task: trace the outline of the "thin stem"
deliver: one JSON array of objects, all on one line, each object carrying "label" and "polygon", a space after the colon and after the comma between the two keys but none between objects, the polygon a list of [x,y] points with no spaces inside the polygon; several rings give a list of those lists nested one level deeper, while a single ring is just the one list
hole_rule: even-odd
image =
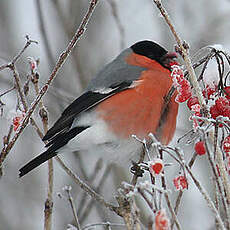
[{"label": "thin stem", "polygon": [[196,178],[190,169],[186,164],[185,167],[187,171],[191,177],[194,183],[197,187],[198,189],[201,193],[207,202],[209,207],[210,207],[211,210],[214,214],[218,223],[219,223],[220,228],[223,230],[225,230],[224,224],[222,220],[221,219],[220,215],[214,204],[206,191]]},{"label": "thin stem", "polygon": [[15,86],[12,87],[1,94],[0,93],[0,97],[1,97],[7,94],[15,89]]},{"label": "thin stem", "polygon": [[165,20],[174,36],[175,39],[179,47],[182,54],[183,59],[184,59],[187,70],[189,74],[189,77],[197,96],[199,101],[199,103],[201,106],[202,112],[203,110],[205,114],[207,110],[205,101],[203,96],[194,70],[192,64],[191,60],[189,56],[188,49],[187,45],[183,41],[180,37],[175,28],[166,10],[163,6],[160,0],[153,0],[157,7],[160,11]]},{"label": "thin stem", "polygon": [[64,163],[57,155],[55,158],[59,163],[64,170],[75,182],[76,183],[89,195],[94,199],[104,206],[112,211],[116,211],[117,208],[112,205],[111,204],[106,202],[102,196],[97,193],[81,180],[78,175],[73,173]]},{"label": "thin stem", "polygon": [[76,208],[74,203],[73,200],[71,193],[71,189],[69,185],[68,188],[66,190],[68,196],[68,200],[70,204],[73,214],[76,226],[78,230],[81,230],[81,228],[77,214]]},{"label": "thin stem", "polygon": [[36,5],[37,14],[38,16],[39,26],[42,36],[45,48],[45,50],[47,54],[47,58],[49,63],[49,67],[51,68],[53,67],[55,63],[51,50],[49,42],[45,28],[44,18],[42,14],[41,1],[42,0],[37,0],[35,1]]},{"label": "thin stem", "polygon": [[[0,170],[2,167],[2,165],[5,159],[8,154],[27,125],[30,119],[30,118],[38,104],[47,91],[50,85],[65,62],[69,55],[85,31],[86,29],[87,24],[91,17],[97,4],[98,0],[91,0],[90,5],[86,14],[82,20],[82,21],[79,27],[64,52],[60,55],[58,60],[49,78],[45,84],[40,90],[38,95],[33,102],[30,108],[27,112],[20,126],[16,132],[14,136],[5,149],[5,147],[4,147],[1,152],[0,161]],[[15,62],[18,58],[16,57],[13,61]]]}]

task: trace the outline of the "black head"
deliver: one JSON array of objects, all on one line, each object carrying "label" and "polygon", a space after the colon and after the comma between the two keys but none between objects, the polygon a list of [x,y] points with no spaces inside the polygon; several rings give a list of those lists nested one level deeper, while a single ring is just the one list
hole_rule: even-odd
[{"label": "black head", "polygon": [[[169,58],[168,51],[156,43],[151,41],[145,40],[136,43],[130,47],[133,51],[134,53],[145,56],[149,58],[158,62],[165,67],[167,68],[169,67],[165,65],[166,61],[165,59],[167,58],[167,59]],[[175,53],[170,53],[170,59],[176,58],[177,57]]]},{"label": "black head", "polygon": [[155,42],[144,40],[146,41],[142,41],[138,42],[131,46],[131,49],[137,54],[142,55],[154,60],[159,61],[164,55],[168,53],[165,49],[156,43],[153,43]]}]

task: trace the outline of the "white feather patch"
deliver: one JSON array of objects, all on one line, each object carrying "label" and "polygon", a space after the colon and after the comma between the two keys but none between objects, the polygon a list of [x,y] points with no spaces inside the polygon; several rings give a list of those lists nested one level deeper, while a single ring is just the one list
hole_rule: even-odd
[{"label": "white feather patch", "polygon": [[[112,93],[110,92],[114,91],[119,88],[119,86],[115,88],[107,88],[103,87],[105,88],[100,88],[96,89],[93,91],[94,93],[107,94]],[[135,80],[137,81],[133,81],[131,85],[128,87],[126,88],[134,88],[143,82],[143,80]]]}]

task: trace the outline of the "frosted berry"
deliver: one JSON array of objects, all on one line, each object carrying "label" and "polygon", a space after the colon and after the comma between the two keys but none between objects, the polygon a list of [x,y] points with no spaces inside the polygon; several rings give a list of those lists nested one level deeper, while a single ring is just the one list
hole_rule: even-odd
[{"label": "frosted berry", "polygon": [[206,150],[205,145],[203,141],[200,141],[196,143],[195,146],[195,151],[198,155],[202,155],[206,154]]},{"label": "frosted berry", "polygon": [[217,107],[217,109],[221,112],[223,112],[228,105],[229,107],[229,102],[227,98],[223,97],[219,97],[216,101],[215,103]]},{"label": "frosted berry", "polygon": [[150,173],[154,176],[160,174],[162,172],[164,165],[162,160],[158,158],[155,159],[149,163],[149,167]]},{"label": "frosted berry", "polygon": [[190,110],[192,110],[192,106],[198,104],[199,104],[198,98],[196,97],[192,97],[187,101],[187,105]]},{"label": "frosted berry", "polygon": [[212,95],[216,92],[217,88],[217,86],[215,87],[206,86],[205,90],[204,88],[202,92],[204,97],[208,99],[210,99],[211,95]]},{"label": "frosted berry", "polygon": [[215,119],[220,115],[221,115],[221,114],[216,105],[216,104],[210,107],[210,113],[212,118]]},{"label": "frosted berry", "polygon": [[155,218],[155,230],[169,230],[170,226],[170,222],[168,216],[167,218],[166,211],[164,209],[160,209],[162,210],[157,211]]},{"label": "frosted berry", "polygon": [[173,179],[173,183],[176,189],[177,190],[181,190],[188,189],[188,184],[187,180],[185,176],[179,176]]},{"label": "frosted berry", "polygon": [[223,143],[222,147],[223,145],[223,151],[224,149],[225,153],[230,153],[230,135],[228,136],[224,139]]},{"label": "frosted berry", "polygon": [[225,93],[225,97],[229,100],[230,100],[230,86],[228,86],[224,88]]}]

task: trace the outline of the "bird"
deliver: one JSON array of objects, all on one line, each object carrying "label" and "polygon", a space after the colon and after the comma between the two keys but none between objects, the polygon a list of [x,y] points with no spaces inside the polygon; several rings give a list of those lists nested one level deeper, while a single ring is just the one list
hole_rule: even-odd
[{"label": "bird", "polygon": [[178,109],[178,103],[175,101],[176,91],[166,103],[166,98],[170,90],[173,86],[173,81],[171,75],[172,65],[179,63],[176,60],[178,56],[176,52],[169,52],[160,45],[155,42],[148,40],[143,40],[137,42],[124,50],[112,61],[99,71],[89,84],[85,91],[64,110],[61,115],[54,124],[47,132],[42,140],[46,143],[46,150],[42,153],[33,159],[19,170],[19,177],[23,176],[43,163],[60,153],[65,153],[67,148],[73,150],[86,150],[91,149],[96,151],[96,149],[106,152],[105,155],[116,156],[117,153],[123,157],[130,157],[134,154],[140,153],[142,144],[132,137],[135,135],[139,140],[145,140],[149,137],[149,133],[153,134],[159,142],[166,145],[170,142],[175,132]]}]

